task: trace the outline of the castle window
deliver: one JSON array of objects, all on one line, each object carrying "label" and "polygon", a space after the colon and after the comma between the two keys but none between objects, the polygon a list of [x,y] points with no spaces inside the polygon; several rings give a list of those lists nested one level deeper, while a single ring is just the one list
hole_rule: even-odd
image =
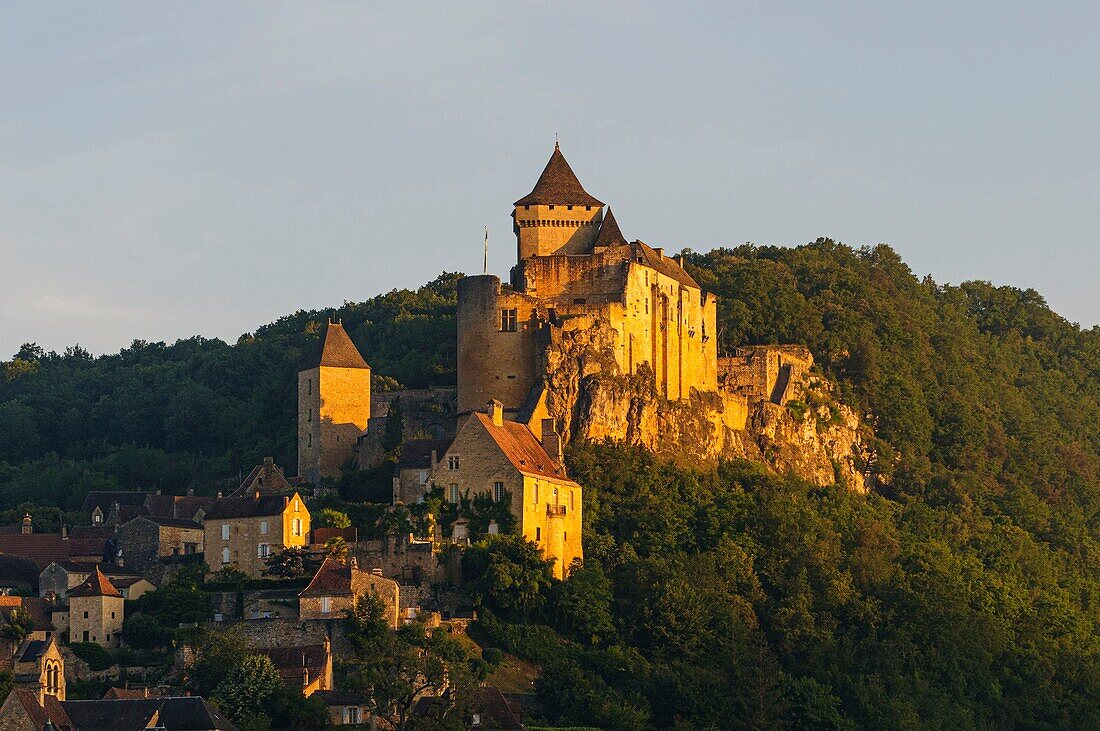
[{"label": "castle window", "polygon": [[555,209],[555,205],[552,204],[548,206],[550,210],[554,210]]},{"label": "castle window", "polygon": [[529,210],[530,209],[530,205],[525,205],[524,208],[525,210]]},{"label": "castle window", "polygon": [[503,501],[504,497],[504,482],[493,482],[493,499],[495,502],[499,502]]},{"label": "castle window", "polygon": [[307,379],[307,394],[312,394],[312,381],[311,379]]},{"label": "castle window", "polygon": [[458,471],[460,468],[460,457],[456,455],[452,455],[448,457],[448,469],[451,471]]},{"label": "castle window", "polygon": [[567,208],[567,210],[573,210],[573,206],[572,205],[568,205]]},{"label": "castle window", "polygon": [[307,409],[307,422],[311,423],[312,421],[312,409]]},{"label": "castle window", "polygon": [[517,331],[518,319],[517,314],[517,309],[501,309],[501,331],[508,332],[513,332]]},{"label": "castle window", "polygon": [[541,527],[536,527],[536,542],[541,541]]}]

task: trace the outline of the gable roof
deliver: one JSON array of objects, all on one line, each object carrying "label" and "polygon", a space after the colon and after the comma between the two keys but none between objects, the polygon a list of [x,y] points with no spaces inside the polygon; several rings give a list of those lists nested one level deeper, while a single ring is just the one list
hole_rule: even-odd
[{"label": "gable roof", "polygon": [[324,561],[308,585],[298,596],[301,597],[348,596],[352,594],[352,568],[329,555]]},{"label": "gable roof", "polygon": [[489,415],[483,412],[475,412],[473,415],[494,441],[516,470],[526,475],[552,478],[572,482],[566,475],[563,467],[555,463],[529,428],[521,423],[505,420],[499,426],[493,423]]},{"label": "gable roof", "polygon": [[[204,520],[228,518],[259,517],[281,515],[286,509],[292,496],[276,494],[268,495],[261,494],[258,498],[253,495],[217,499],[206,513]],[[297,492],[292,495],[297,497]]]},{"label": "gable roof", "polygon": [[101,596],[122,598],[121,594],[110,582],[97,565],[94,569],[92,574],[84,583],[68,591],[69,598],[78,597],[88,597]]},{"label": "gable roof", "polygon": [[308,671],[311,680],[325,673],[330,653],[323,645],[300,646],[273,648],[261,648],[250,650],[254,654],[262,655],[271,659],[283,680],[290,684],[301,684],[303,677],[303,671]]},{"label": "gable roof", "polygon": [[288,481],[282,468],[275,464],[269,456],[262,464],[255,466],[239,485],[228,497],[237,497],[251,495],[257,490],[263,493],[272,493],[293,492],[294,488]]},{"label": "gable roof", "polygon": [[55,696],[45,694],[43,703],[39,703],[37,695],[34,691],[24,688],[17,687],[12,689],[8,699],[3,705],[10,703],[18,703],[23,709],[27,717],[32,722],[34,730],[39,731],[50,721],[58,731],[74,728],[72,722]]},{"label": "gable roof", "polygon": [[599,232],[593,246],[617,246],[626,245],[627,241],[623,235],[609,206],[607,212],[602,222]]},{"label": "gable roof", "polygon": [[397,465],[397,469],[429,469],[435,466],[431,462],[431,452],[435,450],[437,460],[442,458],[454,439],[416,439],[406,441],[402,446]]},{"label": "gable roof", "polygon": [[587,193],[565,159],[556,142],[554,151],[531,192],[514,203],[515,206],[528,205],[548,205],[552,204],[569,205],[604,206],[602,202]]},{"label": "gable roof", "polygon": [[677,281],[683,285],[697,289],[701,289],[700,285],[682,268],[674,258],[664,257],[651,247],[640,241],[636,241],[631,244],[632,250],[632,256],[635,260],[656,271]]},{"label": "gable roof", "polygon": [[473,701],[473,708],[482,714],[481,724],[487,728],[500,729],[523,729],[524,727],[506,699],[497,687],[490,685],[485,685],[475,691]]},{"label": "gable roof", "polygon": [[90,514],[98,506],[105,517],[108,514],[113,503],[117,502],[121,505],[134,505],[139,506],[144,504],[148,492],[126,491],[90,491],[82,504],[81,511]]},{"label": "gable roof", "polygon": [[213,708],[202,697],[187,697],[106,699],[79,701],[64,701],[60,704],[68,715],[77,731],[139,731],[148,727],[149,722],[156,716],[159,727],[172,731],[207,731],[213,729],[220,731],[236,731],[236,727]]},{"label": "gable roof", "polygon": [[307,370],[321,366],[330,367],[370,369],[343,327],[342,323],[329,321],[324,332],[315,347],[301,364],[298,371]]},{"label": "gable roof", "polygon": [[170,527],[201,530],[202,526],[197,522],[193,520],[181,518],[175,518],[147,515],[139,515],[132,520],[144,520],[154,524],[160,527]]}]

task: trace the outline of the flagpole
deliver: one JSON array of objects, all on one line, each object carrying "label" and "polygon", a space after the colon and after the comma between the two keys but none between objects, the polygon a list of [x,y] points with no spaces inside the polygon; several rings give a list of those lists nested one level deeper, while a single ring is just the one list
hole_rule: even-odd
[{"label": "flagpole", "polygon": [[483,274],[487,274],[487,266],[488,244],[488,231],[486,225],[484,236],[484,243],[483,266]]}]

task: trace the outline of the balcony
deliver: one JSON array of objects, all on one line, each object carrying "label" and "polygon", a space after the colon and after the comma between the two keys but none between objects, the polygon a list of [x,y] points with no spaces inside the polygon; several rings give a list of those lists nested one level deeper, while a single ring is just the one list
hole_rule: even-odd
[{"label": "balcony", "polygon": [[566,514],[566,505],[561,505],[547,504],[547,517],[564,517]]}]

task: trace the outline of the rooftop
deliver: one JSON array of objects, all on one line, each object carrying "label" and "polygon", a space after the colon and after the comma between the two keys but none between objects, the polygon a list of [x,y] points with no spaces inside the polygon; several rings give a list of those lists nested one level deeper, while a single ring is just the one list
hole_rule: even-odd
[{"label": "rooftop", "polygon": [[545,450],[540,442],[526,425],[506,420],[500,425],[496,425],[488,414],[481,412],[475,412],[474,416],[489,434],[514,467],[523,474],[569,481],[562,466],[557,464]]},{"label": "rooftop", "polygon": [[318,367],[332,367],[369,369],[369,367],[345,330],[342,323],[329,321],[326,326],[325,330],[314,349],[302,363],[299,370],[307,370]]},{"label": "rooftop", "polygon": [[534,205],[578,205],[602,207],[603,203],[586,192],[564,157],[556,143],[555,148],[539,179],[530,193],[514,203],[515,206]]}]

